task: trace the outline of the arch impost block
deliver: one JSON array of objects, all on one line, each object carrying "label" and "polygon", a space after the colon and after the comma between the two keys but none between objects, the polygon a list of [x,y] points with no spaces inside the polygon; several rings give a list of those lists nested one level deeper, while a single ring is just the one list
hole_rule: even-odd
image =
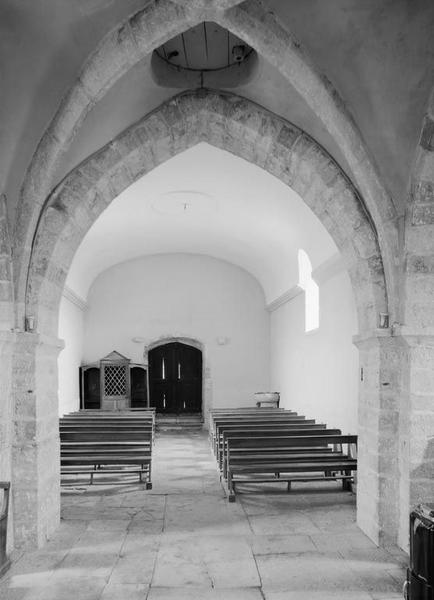
[{"label": "arch impost block", "polygon": [[387,342],[393,341],[397,343],[403,343],[409,346],[434,346],[434,327],[415,328],[398,324],[394,324],[389,328],[385,329],[381,328],[366,331],[353,336],[352,340],[354,345],[360,349],[367,349],[370,347],[378,346]]},{"label": "arch impost block", "polygon": [[393,336],[401,338],[404,341],[410,346],[434,346],[434,327],[430,327],[416,328],[398,324],[393,326]]},{"label": "arch impost block", "polygon": [[393,338],[392,332],[392,328],[383,329],[378,328],[376,329],[368,330],[353,336],[352,340],[354,345],[359,349],[368,349],[374,347],[380,346],[383,342],[388,342]]},{"label": "arch impost block", "polygon": [[38,333],[16,331],[10,333],[13,337],[12,341],[16,343],[22,344],[29,348],[43,347],[49,350],[60,352],[65,346],[64,340],[56,337]]},{"label": "arch impost block", "polygon": [[11,344],[15,342],[16,340],[16,333],[13,331],[0,330],[0,344]]}]

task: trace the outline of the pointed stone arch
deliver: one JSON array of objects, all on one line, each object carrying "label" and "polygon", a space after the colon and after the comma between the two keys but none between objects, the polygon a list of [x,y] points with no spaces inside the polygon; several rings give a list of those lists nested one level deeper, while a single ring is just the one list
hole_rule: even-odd
[{"label": "pointed stone arch", "polygon": [[315,141],[297,127],[244,98],[226,93],[202,90],[180,94],[129,128],[71,172],[52,193],[44,205],[33,244],[26,296],[26,313],[34,317],[39,332],[55,336],[57,331],[57,309],[66,276],[73,256],[87,230],[111,201],[136,180],[170,158],[202,141],[228,151],[257,165],[283,181],[298,193],[325,226],[340,250],[353,283],[359,319],[359,328],[363,331],[377,327],[378,312],[387,312],[386,285],[376,230],[358,193],[333,160]]},{"label": "pointed stone arch", "polygon": [[[359,330],[365,334],[377,328],[379,312],[387,312],[386,283],[376,229],[358,192],[325,150],[300,129],[248,100],[232,94],[202,89],[181,94],[173,98],[129,128],[71,172],[48,197],[42,210],[33,244],[27,283],[26,305],[27,315],[33,316],[38,332],[51,338],[57,334],[58,308],[65,279],[75,251],[89,228],[111,201],[136,180],[170,158],[202,141],[232,153],[268,171],[296,191],[328,230],[339,249],[352,282],[358,314]],[[385,421],[382,416],[381,391],[376,380],[382,363],[388,364],[389,356],[372,343],[369,347],[361,350],[361,358],[369,367],[372,388],[361,391],[360,401],[362,406],[361,441],[359,447],[359,521],[366,532],[378,542],[381,537],[379,512],[391,514],[389,493],[379,499],[378,490],[385,478],[390,482],[390,497],[397,497],[396,486],[400,485],[393,471],[383,475],[381,456],[377,458],[379,472],[372,476],[372,439],[381,440]],[[372,410],[372,396],[378,401],[379,410]],[[389,530],[395,530],[396,522],[390,517]]]},{"label": "pointed stone arch", "polygon": [[397,297],[396,267],[397,239],[396,215],[392,202],[382,184],[357,129],[336,90],[317,70],[304,51],[272,13],[266,10],[258,0],[251,0],[238,5],[236,1],[176,3],[166,0],[152,2],[107,34],[85,63],[76,82],[64,98],[57,112],[39,144],[30,165],[23,184],[17,215],[15,238],[20,241],[15,250],[15,283],[19,324],[24,316],[24,301],[27,273],[40,211],[53,186],[55,171],[63,153],[67,150],[92,106],[101,99],[120,77],[162,43],[205,19],[214,21],[244,39],[281,72],[313,110],[345,154],[357,187],[360,191],[375,225],[389,292],[387,312],[397,313],[398,307],[389,299]]},{"label": "pointed stone arch", "polygon": [[[130,127],[68,174],[44,201],[32,243],[25,299],[27,315],[33,317],[37,332],[30,336],[38,347],[37,360],[28,366],[36,385],[35,402],[43,413],[50,434],[35,445],[34,498],[39,497],[41,487],[47,487],[39,475],[44,457],[58,453],[58,433],[54,418],[56,385],[55,380],[56,358],[59,348],[56,337],[59,304],[66,276],[75,251],[89,228],[111,201],[136,180],[170,158],[202,141],[232,153],[266,170],[295,190],[318,217],[329,232],[340,250],[352,282],[358,313],[360,332],[376,330],[379,312],[387,312],[386,280],[376,227],[359,193],[326,151],[302,130],[246,99],[232,94],[202,89],[179,94]],[[396,521],[390,507],[398,496],[399,478],[394,470],[383,473],[380,445],[387,424],[383,418],[383,401],[378,372],[384,361],[387,365],[389,356],[372,344],[360,354],[368,365],[364,371],[370,374],[370,386],[360,394],[361,433],[359,451],[358,519],[364,530],[378,543],[382,538],[382,514],[392,515],[387,524],[387,540],[396,535]],[[26,497],[26,528],[37,542],[56,527],[59,506],[58,491],[58,469],[53,462],[50,478],[50,510],[43,514],[31,509],[28,491],[16,485],[16,498]],[[388,483],[387,493],[379,492]]]}]

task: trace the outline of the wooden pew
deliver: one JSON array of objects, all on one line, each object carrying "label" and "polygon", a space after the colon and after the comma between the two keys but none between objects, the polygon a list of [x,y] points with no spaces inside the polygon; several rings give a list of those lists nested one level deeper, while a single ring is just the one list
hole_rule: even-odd
[{"label": "wooden pew", "polygon": [[62,418],[88,417],[111,418],[126,419],[144,417],[155,417],[155,408],[151,408],[149,409],[139,409],[120,411],[109,411],[85,409],[65,414]]},{"label": "wooden pew", "polygon": [[247,436],[251,433],[262,434],[277,435],[279,432],[296,435],[303,435],[303,431],[322,430],[326,429],[326,425],[322,423],[317,424],[314,420],[294,421],[288,418],[279,422],[262,422],[258,423],[244,422],[233,424],[219,424],[217,427],[217,434],[215,446],[215,452],[218,464],[221,467],[226,444],[227,436],[229,432],[236,432],[242,436]]},{"label": "wooden pew", "polygon": [[152,451],[155,424],[151,414],[144,416],[120,415],[111,413],[87,415],[80,414],[66,415],[59,420],[59,425],[61,448],[61,474],[80,474],[85,473],[90,475],[90,483],[93,483],[94,475],[98,473],[110,474],[119,473],[137,473],[141,482],[145,479],[146,489],[152,489],[151,475]]},{"label": "wooden pew", "polygon": [[62,424],[60,427],[60,435],[61,441],[99,441],[122,440],[126,441],[130,439],[140,441],[142,435],[149,435],[153,436],[153,428],[151,424],[147,424],[132,426],[118,426],[111,424],[106,426],[99,424],[76,424],[66,425]]},{"label": "wooden pew", "polygon": [[65,423],[80,422],[78,423],[91,422],[101,422],[108,423],[113,422],[126,424],[132,422],[132,423],[151,422],[155,427],[155,409],[147,411],[142,410],[138,411],[107,412],[99,411],[83,410],[78,412],[70,413],[61,417],[60,421]]},{"label": "wooden pew", "polygon": [[155,425],[155,408],[133,410],[123,411],[110,411],[92,410],[86,409],[64,415],[60,420],[64,422],[83,422],[87,421],[92,422],[114,422],[127,423],[132,422],[139,423],[145,420],[151,422]]},{"label": "wooden pew", "polygon": [[276,407],[265,407],[260,409],[255,405],[244,407],[223,407],[213,408],[210,413],[214,414],[226,412],[229,413],[241,413],[247,411],[256,411],[260,410],[264,411],[266,410],[281,411],[285,411],[288,409]]},{"label": "wooden pew", "polygon": [[[228,445],[231,444],[231,450],[239,455],[253,453],[271,454],[276,451],[299,451],[298,448],[315,453],[323,451],[329,447],[329,442],[323,440],[323,436],[332,436],[341,435],[341,430],[337,429],[327,429],[325,424],[304,425],[297,429],[259,429],[247,431],[241,428],[237,430],[233,429],[224,432],[223,436],[224,452],[222,452],[221,465],[222,473],[226,469]],[[297,441],[300,438],[306,438],[309,437],[309,446],[303,448],[303,444]],[[293,442],[288,442],[288,440],[293,438],[298,438]],[[313,437],[320,435],[320,440]]]},{"label": "wooden pew", "polygon": [[[357,443],[357,435],[342,435],[339,430],[327,430],[319,433],[304,435],[260,436],[240,437],[229,437],[226,441],[226,452],[224,470],[227,482],[229,501],[235,502],[236,483],[267,483],[281,481],[287,483],[289,491],[292,481],[324,481],[342,479],[343,489],[349,489],[349,484],[353,479],[352,472],[357,470],[357,459],[355,450]],[[345,454],[342,450],[342,444],[349,446]]]},{"label": "wooden pew", "polygon": [[297,414],[282,408],[262,408],[262,409],[255,407],[244,407],[242,408],[232,408],[234,409],[224,408],[214,409],[210,411],[209,420],[209,432],[211,445],[213,445],[215,430],[215,424],[217,420],[225,418],[230,418],[254,416],[262,417],[267,416],[271,416],[281,414]]},{"label": "wooden pew", "polygon": [[260,425],[266,425],[290,423],[314,423],[313,419],[308,421],[304,416],[287,412],[283,412],[278,414],[265,414],[259,415],[253,414],[238,416],[215,416],[213,420],[212,431],[210,427],[210,441],[214,449],[214,453],[217,454],[218,446],[221,439],[221,432],[226,428],[246,427]]}]

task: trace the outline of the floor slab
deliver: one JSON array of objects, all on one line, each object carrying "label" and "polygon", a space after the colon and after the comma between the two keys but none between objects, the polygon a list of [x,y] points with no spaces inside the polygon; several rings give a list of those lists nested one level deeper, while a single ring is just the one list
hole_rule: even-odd
[{"label": "floor slab", "polygon": [[148,490],[133,477],[126,480],[110,481],[106,478],[96,478],[92,487],[80,479],[62,488],[62,521],[58,531],[42,550],[25,553],[16,560],[0,585],[0,597],[5,600],[229,600],[391,600],[401,598],[407,558],[403,552],[378,549],[356,526],[355,495],[342,491],[340,484],[296,484],[289,493],[281,484],[240,486],[236,503],[228,503],[205,432],[195,431],[161,433],[157,435],[153,463],[153,490]]}]

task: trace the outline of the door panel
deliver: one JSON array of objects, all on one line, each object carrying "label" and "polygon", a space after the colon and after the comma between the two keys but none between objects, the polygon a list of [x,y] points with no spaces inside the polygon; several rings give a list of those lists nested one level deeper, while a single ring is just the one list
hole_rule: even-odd
[{"label": "door panel", "polygon": [[180,381],[178,391],[179,397],[179,412],[183,413],[201,412],[201,389],[195,381]]},{"label": "door panel", "polygon": [[83,388],[84,396],[83,400],[85,409],[101,409],[100,384],[100,368],[89,368],[84,371],[84,384]]},{"label": "door panel", "polygon": [[150,382],[151,402],[151,406],[155,406],[158,413],[176,413],[176,406],[174,400],[174,396],[173,383],[161,381],[152,382]]},{"label": "door panel", "polygon": [[156,407],[158,413],[173,413],[177,414],[197,412],[201,412],[202,398],[202,355],[201,351],[193,347],[177,342],[172,342],[155,348],[149,352],[149,371],[150,405]]},{"label": "door panel", "polygon": [[147,384],[146,380],[147,376],[146,370],[139,367],[133,367],[130,372],[131,382],[131,408],[141,408],[147,406]]}]

